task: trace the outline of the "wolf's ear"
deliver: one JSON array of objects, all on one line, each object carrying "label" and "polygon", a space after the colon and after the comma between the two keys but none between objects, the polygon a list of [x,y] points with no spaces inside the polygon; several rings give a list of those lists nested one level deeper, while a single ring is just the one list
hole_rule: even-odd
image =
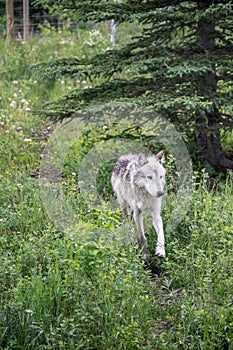
[{"label": "wolf's ear", "polygon": [[138,156],[138,162],[140,166],[144,166],[147,162],[148,163],[147,157],[146,157],[144,153],[140,153]]},{"label": "wolf's ear", "polygon": [[156,157],[157,161],[160,161],[158,162],[162,164],[164,160],[164,151],[160,151],[160,152],[156,154],[155,159]]}]

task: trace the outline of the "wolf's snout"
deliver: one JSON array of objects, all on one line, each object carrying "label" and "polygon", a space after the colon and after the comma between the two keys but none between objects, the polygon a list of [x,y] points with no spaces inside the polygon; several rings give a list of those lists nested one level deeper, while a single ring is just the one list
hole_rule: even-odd
[{"label": "wolf's snout", "polygon": [[160,197],[164,195],[164,192],[162,191],[158,191],[157,194],[158,197]]}]

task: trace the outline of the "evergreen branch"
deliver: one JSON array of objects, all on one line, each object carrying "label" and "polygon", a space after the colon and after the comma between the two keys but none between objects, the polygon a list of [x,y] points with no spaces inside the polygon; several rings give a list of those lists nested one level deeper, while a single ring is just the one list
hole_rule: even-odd
[{"label": "evergreen branch", "polygon": [[32,66],[30,68],[31,73],[40,79],[48,81],[51,80],[58,79],[64,76],[84,78],[88,77],[88,65],[86,61],[82,61],[75,58],[69,58],[67,59],[56,59],[52,60],[48,63],[42,62],[44,63],[39,63]]}]

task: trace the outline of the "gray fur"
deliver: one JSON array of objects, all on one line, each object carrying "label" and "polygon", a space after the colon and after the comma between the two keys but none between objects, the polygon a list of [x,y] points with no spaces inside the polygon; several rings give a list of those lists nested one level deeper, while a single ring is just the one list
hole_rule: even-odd
[{"label": "gray fur", "polygon": [[163,225],[161,216],[162,196],[164,195],[165,177],[166,171],[162,164],[163,158],[163,150],[155,156],[147,156],[142,153],[138,154],[130,154],[121,156],[116,162],[112,173],[111,180],[112,186],[116,194],[121,209],[124,214],[128,215],[132,214],[138,230],[139,238],[139,243],[145,259],[149,259],[149,253],[146,238],[144,232],[142,213],[146,210],[150,212],[153,219],[153,224],[158,238],[156,248],[156,254],[158,257],[165,258],[164,238]]}]

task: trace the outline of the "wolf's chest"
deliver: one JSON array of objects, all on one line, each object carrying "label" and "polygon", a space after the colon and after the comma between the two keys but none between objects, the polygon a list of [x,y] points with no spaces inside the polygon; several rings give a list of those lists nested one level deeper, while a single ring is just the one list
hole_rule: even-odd
[{"label": "wolf's chest", "polygon": [[143,211],[145,210],[149,210],[153,209],[154,203],[154,199],[147,191],[143,189],[139,189],[137,192],[136,196],[135,195],[134,198],[136,197],[137,200],[137,207]]}]

